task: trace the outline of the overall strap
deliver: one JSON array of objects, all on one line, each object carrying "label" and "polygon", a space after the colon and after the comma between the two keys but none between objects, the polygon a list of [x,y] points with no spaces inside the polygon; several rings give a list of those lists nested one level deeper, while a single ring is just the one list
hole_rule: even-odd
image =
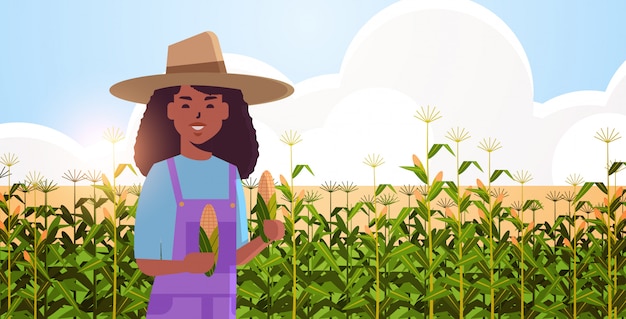
[{"label": "overall strap", "polygon": [[182,202],[182,195],[178,176],[175,163],[174,158],[168,158],[167,161],[168,166],[172,185],[174,192],[176,202],[178,203]]}]

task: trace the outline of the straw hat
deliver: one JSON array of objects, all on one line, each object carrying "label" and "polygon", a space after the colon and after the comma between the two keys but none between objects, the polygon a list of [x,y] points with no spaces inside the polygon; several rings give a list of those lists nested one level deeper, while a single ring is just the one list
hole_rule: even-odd
[{"label": "straw hat", "polygon": [[292,94],[294,89],[291,85],[274,79],[249,75],[227,73],[222,55],[221,49],[216,35],[211,32],[205,32],[168,46],[168,52],[166,73],[162,74],[135,78],[117,83],[110,88],[111,94],[122,99],[138,103],[146,104],[155,90],[162,88],[183,85],[200,85],[240,89],[246,102],[251,105],[269,102],[284,98]]}]

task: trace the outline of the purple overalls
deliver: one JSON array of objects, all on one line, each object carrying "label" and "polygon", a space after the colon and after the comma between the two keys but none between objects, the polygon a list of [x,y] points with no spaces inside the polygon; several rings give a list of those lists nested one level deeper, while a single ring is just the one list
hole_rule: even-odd
[{"label": "purple overalls", "polygon": [[200,219],[205,205],[210,204],[215,209],[219,232],[219,253],[214,273],[209,278],[204,274],[181,273],[168,275],[156,276],[154,280],[147,312],[147,319],[159,319],[164,318],[179,319],[223,319],[236,318],[236,276],[237,272],[236,267],[236,186],[234,182],[236,175],[236,166],[229,164],[229,192],[228,199],[209,200],[203,199],[184,199],[182,195],[174,160],[170,157],[167,161],[177,206],[172,260],[183,260],[188,253],[199,251],[199,239]]}]

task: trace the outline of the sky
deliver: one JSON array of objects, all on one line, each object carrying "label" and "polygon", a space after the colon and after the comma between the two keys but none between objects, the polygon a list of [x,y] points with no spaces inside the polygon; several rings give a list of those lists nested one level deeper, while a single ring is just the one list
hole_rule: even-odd
[{"label": "sky", "polygon": [[[0,14],[0,33],[5,49],[0,51],[1,82],[0,153],[15,153],[22,161],[15,168],[14,178],[22,179],[28,171],[37,170],[61,183],[61,173],[71,168],[107,170],[112,146],[102,139],[104,131],[114,126],[124,131],[128,139],[118,145],[117,162],[132,161],[132,139],[142,107],[115,98],[107,91],[112,84],[133,77],[163,73],[168,45],[208,29],[218,34],[229,72],[253,73],[282,79],[296,86],[295,94],[286,100],[250,108],[262,147],[256,176],[265,169],[286,175],[288,149],[279,142],[279,135],[290,129],[300,132],[303,142],[294,147],[296,162],[311,165],[316,176],[300,176],[296,183],[315,185],[328,180],[351,180],[358,184],[371,183],[369,168],[361,162],[369,154],[379,154],[386,160],[379,172],[381,180],[396,184],[417,183],[416,178],[398,167],[411,164],[411,154],[425,158],[425,125],[413,116],[420,108],[433,105],[441,112],[442,120],[431,123],[430,143],[453,143],[444,137],[451,127],[467,128],[473,137],[463,144],[463,159],[487,162],[487,153],[476,147],[484,138],[497,138],[504,148],[492,153],[494,166],[516,172],[529,171],[537,185],[562,184],[569,174],[578,173],[587,180],[602,180],[604,144],[592,137],[601,129],[621,129],[626,99],[623,63],[626,59],[626,21],[619,15],[626,10],[626,3],[619,1],[590,2],[586,1],[389,0],[239,1],[179,1],[175,6],[155,1],[133,1],[38,3],[26,1],[4,4]],[[441,153],[433,160],[432,169],[449,171],[454,158]],[[621,157],[619,141],[614,142],[610,160],[626,161]],[[477,171],[465,174],[468,183],[483,174]]]}]

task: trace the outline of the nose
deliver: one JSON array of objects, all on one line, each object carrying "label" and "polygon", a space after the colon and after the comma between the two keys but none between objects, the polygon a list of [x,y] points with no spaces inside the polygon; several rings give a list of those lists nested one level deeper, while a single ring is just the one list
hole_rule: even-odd
[{"label": "nose", "polygon": [[201,116],[201,112],[198,112],[197,117],[196,115],[196,119],[199,119]]}]

